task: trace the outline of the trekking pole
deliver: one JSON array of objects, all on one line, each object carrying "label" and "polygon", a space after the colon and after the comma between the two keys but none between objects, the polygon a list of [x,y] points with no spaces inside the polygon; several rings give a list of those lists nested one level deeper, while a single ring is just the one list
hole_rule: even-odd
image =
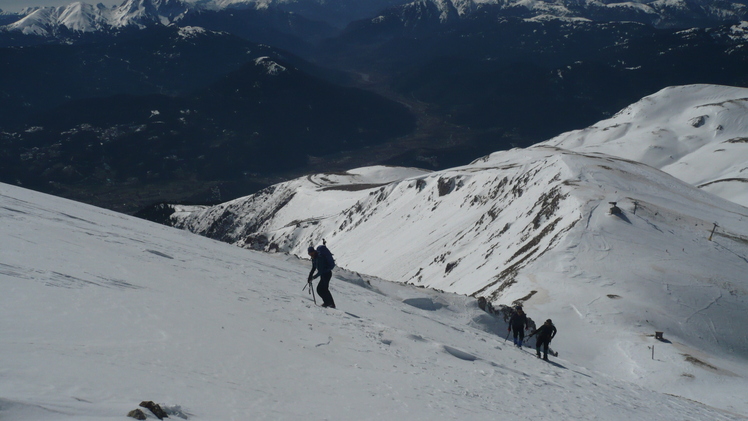
[{"label": "trekking pole", "polygon": [[509,336],[510,336],[511,332],[511,330],[508,330],[508,332],[506,338],[505,337],[505,342],[507,341]]},{"label": "trekking pole", "polygon": [[313,296],[313,300],[316,306],[316,299],[315,295],[313,291],[313,285],[311,279],[310,281],[309,279],[308,284],[305,285],[302,290],[306,288],[308,285],[309,289],[309,293]]}]

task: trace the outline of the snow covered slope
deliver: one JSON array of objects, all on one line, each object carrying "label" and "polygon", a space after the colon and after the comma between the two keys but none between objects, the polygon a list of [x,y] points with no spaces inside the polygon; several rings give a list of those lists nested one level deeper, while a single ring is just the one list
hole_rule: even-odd
[{"label": "snow covered slope", "polygon": [[27,35],[31,35],[48,36],[55,33],[60,25],[74,31],[87,32],[97,31],[101,29],[106,25],[108,9],[96,7],[80,2],[76,2],[67,6],[38,8],[32,11],[16,22],[5,27],[9,30],[19,31]]},{"label": "snow covered slope", "polygon": [[[145,399],[161,404],[173,419],[205,420],[390,419],[431,420],[483,419],[500,415],[512,419],[560,420],[597,419],[730,420],[743,418],[734,413],[709,407],[697,402],[605,376],[568,361],[574,351],[562,348],[562,358],[546,363],[508,344],[495,333],[504,331],[503,322],[480,311],[472,298],[380,281],[344,271],[337,272],[331,285],[339,310],[316,308],[302,287],[309,265],[287,255],[257,253],[116,213],[0,184],[0,233],[4,239],[0,255],[0,354],[4,355],[0,376],[0,418],[14,421],[119,420]],[[722,380],[735,386],[734,376],[703,383],[702,369],[694,365],[691,380],[703,397]],[[658,365],[676,364],[658,346]],[[570,331],[559,322],[559,339]],[[638,371],[646,368],[623,362]]]},{"label": "snow covered slope", "polygon": [[641,162],[662,170],[702,189],[748,207],[748,89],[733,87],[709,85],[689,85],[666,88],[622,110],[612,118],[582,130],[565,133],[544,143],[566,149],[587,153],[603,153]]},{"label": "snow covered slope", "polygon": [[[394,281],[485,298],[497,305],[523,302],[530,316],[541,321],[547,317],[564,322],[565,334],[556,341],[561,348],[575,350],[570,360],[624,379],[703,401],[693,384],[714,379],[709,404],[747,408],[736,394],[736,386],[745,384],[748,338],[742,331],[748,315],[748,282],[744,275],[748,269],[748,209],[710,194],[645,164],[598,153],[583,153],[541,144],[535,147],[496,153],[466,166],[410,177],[382,186],[348,186],[320,175],[281,183],[252,196],[205,209],[185,209],[174,216],[180,227],[241,246],[304,255],[307,246],[326,240],[341,267]],[[647,361],[650,338],[657,331],[665,332],[671,354],[661,363]],[[623,214],[609,215],[610,202],[616,202]]]}]

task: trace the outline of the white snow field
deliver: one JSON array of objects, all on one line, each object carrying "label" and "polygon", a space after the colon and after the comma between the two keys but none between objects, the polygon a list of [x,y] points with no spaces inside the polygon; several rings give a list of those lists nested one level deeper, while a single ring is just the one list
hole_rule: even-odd
[{"label": "white snow field", "polygon": [[[739,401],[720,409],[590,370],[565,358],[585,346],[560,347],[561,357],[546,363],[504,341],[504,323],[479,310],[473,298],[371,279],[339,270],[330,285],[339,307],[336,311],[315,307],[303,288],[310,264],[288,255],[255,252],[135,218],[0,183],[0,231],[4,242],[0,254],[0,419],[17,421],[120,420],[145,399],[161,404],[173,419],[208,420],[456,420],[497,418],[545,420],[739,420]],[[641,360],[611,360],[609,364],[642,374],[656,365],[676,367],[675,356],[682,352],[658,343],[656,359],[650,362],[644,343],[656,344],[641,337]],[[698,380],[694,393],[708,395],[712,386],[745,386],[743,374],[693,367],[688,370]],[[571,328],[559,319],[559,339],[571,334]]]},{"label": "white snow field", "polygon": [[748,207],[748,125],[748,88],[711,85],[685,85],[666,88],[627,107],[608,120],[601,121],[585,129],[562,134],[544,143],[550,145],[586,153],[602,153],[637,161],[662,170],[680,179],[726,199]]}]

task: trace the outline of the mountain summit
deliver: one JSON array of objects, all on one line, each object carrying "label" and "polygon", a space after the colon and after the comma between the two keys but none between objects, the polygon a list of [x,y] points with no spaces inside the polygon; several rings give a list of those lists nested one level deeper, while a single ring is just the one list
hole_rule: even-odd
[{"label": "mountain summit", "polygon": [[166,25],[179,20],[190,8],[188,4],[180,0],[126,0],[123,4],[113,10],[111,16],[111,23],[114,28],[132,25],[145,26],[154,22],[160,23]]}]

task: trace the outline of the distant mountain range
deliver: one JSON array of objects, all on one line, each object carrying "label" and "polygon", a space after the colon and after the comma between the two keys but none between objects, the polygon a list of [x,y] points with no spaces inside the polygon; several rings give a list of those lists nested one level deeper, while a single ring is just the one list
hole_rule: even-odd
[{"label": "distant mountain range", "polygon": [[20,19],[8,25],[6,29],[10,31],[19,31],[27,35],[52,36],[59,34],[63,31],[86,32],[106,31],[131,26],[144,27],[154,24],[169,24],[183,17],[191,8],[188,4],[179,0],[127,0],[119,6],[109,8],[100,3],[95,6],[81,2],[72,3],[68,6],[28,8],[19,15]]},{"label": "distant mountain range", "polygon": [[[744,4],[733,2],[652,2],[648,3],[440,1],[399,2],[307,1],[251,2],[184,2],[177,0],[139,0],[108,7],[76,3],[63,7],[27,8],[22,14],[0,14],[0,132],[0,180],[132,213],[154,202],[204,202],[244,195],[281,180],[309,172],[340,171],[353,167],[381,164],[441,169],[466,163],[494,151],[530,145],[607,118],[630,103],[668,86],[701,83],[748,87],[748,27]],[[274,79],[256,70],[259,62],[289,70]]]},{"label": "distant mountain range", "polygon": [[178,24],[189,16],[212,11],[249,9],[260,10],[275,10],[297,14],[311,20],[315,20],[342,27],[352,22],[371,17],[369,24],[381,27],[426,28],[434,25],[449,24],[461,19],[484,13],[540,20],[557,19],[603,21],[627,21],[647,23],[659,27],[688,27],[743,20],[748,16],[748,6],[742,3],[723,0],[709,1],[663,0],[635,2],[566,1],[472,0],[423,0],[412,2],[401,0],[381,0],[370,2],[333,1],[231,0],[188,1],[176,0],[126,0],[121,5],[109,7],[78,2],[58,7],[31,7],[18,14],[6,14],[3,19],[7,22],[5,30],[46,37],[62,36],[68,31],[87,33],[113,30],[131,26],[142,28],[154,24]]},{"label": "distant mountain range", "polygon": [[[206,28],[234,33],[257,42],[266,42],[278,47],[284,47],[285,37],[298,37],[312,40],[331,35],[337,30],[331,25],[278,9],[256,8],[229,9],[224,11],[198,6],[178,0],[127,0],[122,5],[109,8],[100,4],[96,6],[78,2],[67,6],[30,8],[19,14],[5,14],[0,21],[7,23],[0,27],[0,46],[33,45],[44,43],[78,43],[101,42],[100,38],[127,31],[172,25],[183,27],[190,26],[201,26]],[[305,42],[297,39],[301,45]]]},{"label": "distant mountain range", "polygon": [[748,8],[744,3],[725,1],[687,1],[683,0],[663,1],[645,1],[623,2],[587,0],[558,0],[554,1],[532,0],[528,1],[514,0],[422,0],[401,5],[388,10],[370,21],[374,26],[401,26],[412,29],[419,29],[438,24],[448,24],[479,14],[492,14],[504,17],[517,17],[542,21],[553,19],[561,19],[571,21],[587,20],[592,21],[625,21],[645,23],[658,27],[677,27],[700,26],[734,20],[743,20],[748,14]]},{"label": "distant mountain range", "polygon": [[116,30],[132,26],[142,28],[153,25],[182,24],[185,19],[198,15],[225,10],[231,13],[242,10],[273,11],[300,15],[308,19],[343,26],[353,20],[369,17],[379,11],[404,2],[397,0],[381,0],[366,2],[333,1],[329,2],[308,1],[304,2],[228,0],[198,1],[166,0],[125,0],[120,6],[107,7],[101,4],[93,5],[81,2],[72,3],[66,6],[52,7],[30,7],[17,14],[7,13],[2,17],[2,22],[6,24],[5,30],[18,31],[24,34],[48,37],[65,36],[69,31],[86,33]]}]

